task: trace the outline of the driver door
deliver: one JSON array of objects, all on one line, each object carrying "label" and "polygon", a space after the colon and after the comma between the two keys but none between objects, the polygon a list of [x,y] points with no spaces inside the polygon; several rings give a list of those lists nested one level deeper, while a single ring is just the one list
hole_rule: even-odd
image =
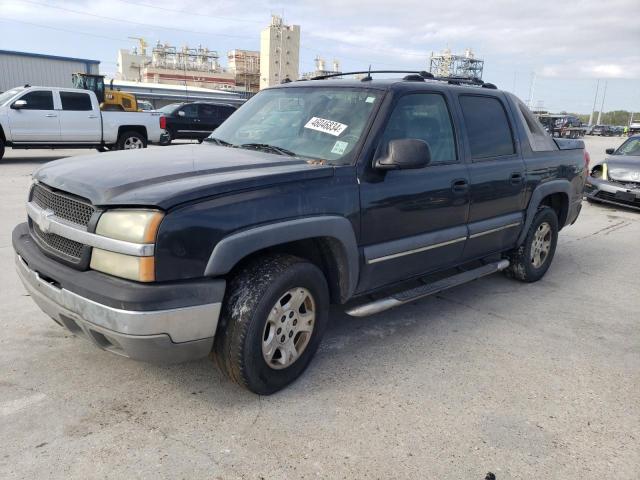
[{"label": "driver door", "polygon": [[60,134],[59,111],[55,109],[53,92],[50,90],[32,90],[13,101],[22,100],[26,101],[26,105],[19,109],[8,109],[9,125],[13,141],[19,143],[41,142],[42,143],[54,143],[60,141]]},{"label": "driver door", "polygon": [[360,187],[361,207],[361,242],[364,246],[364,265],[358,290],[362,292],[447,267],[461,259],[467,238],[467,218],[469,207],[469,179],[466,165],[461,161],[460,148],[445,96],[440,93],[412,93],[402,96],[396,103],[376,148],[376,156],[385,155],[389,140],[412,138],[426,141],[430,147],[433,159],[427,167],[418,169],[377,171],[370,165],[363,176]]}]

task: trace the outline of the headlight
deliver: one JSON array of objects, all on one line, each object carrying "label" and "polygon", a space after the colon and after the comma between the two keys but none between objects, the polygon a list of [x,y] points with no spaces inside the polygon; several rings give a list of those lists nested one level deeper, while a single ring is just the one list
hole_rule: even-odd
[{"label": "headlight", "polygon": [[163,217],[163,213],[156,210],[139,210],[119,209],[105,212],[100,217],[95,233],[107,237],[137,243],[151,243],[155,242],[155,237],[159,224]]},{"label": "headlight", "polygon": [[[100,217],[95,233],[102,236],[124,241],[141,244],[154,243],[159,226],[164,214],[156,210],[117,209],[105,212]],[[90,268],[99,271],[112,275],[141,282],[151,282],[155,280],[155,264],[153,256],[145,257],[132,256],[93,247]]]}]

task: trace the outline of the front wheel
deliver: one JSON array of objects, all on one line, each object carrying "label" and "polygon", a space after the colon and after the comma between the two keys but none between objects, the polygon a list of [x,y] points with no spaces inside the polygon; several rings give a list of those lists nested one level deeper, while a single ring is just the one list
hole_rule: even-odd
[{"label": "front wheel", "polygon": [[328,321],[329,296],[327,283],[321,269],[306,261],[289,255],[274,255],[259,258],[249,263],[237,273],[229,283],[212,355],[219,367],[230,379],[255,393],[267,395],[282,389],[300,376],[309,364],[319,345]]},{"label": "front wheel", "polygon": [[123,133],[122,133],[118,139],[117,146],[118,150],[142,149],[147,147],[147,142],[145,137],[139,133],[134,131],[128,131]]},{"label": "front wheel", "polygon": [[522,245],[509,254],[510,266],[504,271],[508,276],[524,282],[534,282],[540,280],[546,273],[553,259],[558,239],[558,219],[554,210],[549,207],[542,207],[537,212]]}]

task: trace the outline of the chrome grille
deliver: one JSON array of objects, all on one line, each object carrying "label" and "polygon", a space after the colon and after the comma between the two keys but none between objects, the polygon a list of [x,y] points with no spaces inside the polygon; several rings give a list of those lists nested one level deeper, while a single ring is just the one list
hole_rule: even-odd
[{"label": "chrome grille", "polygon": [[52,210],[56,216],[79,225],[87,226],[95,210],[93,206],[76,198],[66,194],[52,190],[41,184],[37,184],[33,186],[32,195],[32,201],[42,208]]},{"label": "chrome grille", "polygon": [[81,259],[84,245],[74,241],[52,233],[46,233],[41,230],[35,222],[32,223],[33,232],[36,238],[50,249],[69,258],[72,262],[79,262]]}]

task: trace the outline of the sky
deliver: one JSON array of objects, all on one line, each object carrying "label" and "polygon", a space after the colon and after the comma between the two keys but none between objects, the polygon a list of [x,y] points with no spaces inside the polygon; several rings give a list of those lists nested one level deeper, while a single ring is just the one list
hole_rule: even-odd
[{"label": "sky", "polygon": [[301,25],[300,73],[314,70],[314,57],[319,54],[329,64],[335,58],[340,61],[342,70],[385,69],[427,70],[430,54],[448,48],[458,54],[469,48],[485,62],[483,79],[517,95],[526,102],[532,97],[534,105],[555,112],[590,113],[593,107],[597,81],[601,83],[595,109],[600,109],[606,81],[604,111],[621,109],[640,112],[640,0],[584,0],[562,1],[450,0],[446,2],[426,0],[330,0],[314,1],[230,0],[184,1],[150,0],[0,0],[0,49],[69,56],[101,60],[101,72],[111,76],[117,69],[117,49],[133,47],[137,42],[127,37],[143,37],[151,44],[160,41],[176,45],[202,46],[219,52],[225,66],[226,52],[234,48],[259,50],[259,33],[270,21],[270,14],[283,15],[286,23]]}]

